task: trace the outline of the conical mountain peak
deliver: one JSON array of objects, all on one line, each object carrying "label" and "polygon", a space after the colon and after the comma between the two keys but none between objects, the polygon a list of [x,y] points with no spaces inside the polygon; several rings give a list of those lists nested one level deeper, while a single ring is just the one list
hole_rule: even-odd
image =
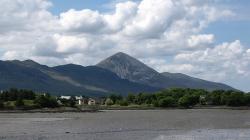
[{"label": "conical mountain peak", "polygon": [[134,58],[131,56],[127,54],[122,52],[119,52],[115,54],[102,61],[98,64],[96,65],[102,64],[100,63],[105,63],[109,62],[113,60],[114,61],[121,61],[126,62],[124,61],[129,61],[133,62],[134,61],[139,61],[135,58]]},{"label": "conical mountain peak", "polygon": [[120,77],[124,79],[127,79],[134,82],[143,83],[149,79],[150,79],[156,75],[159,75],[159,73],[153,69],[149,67],[135,58],[132,57],[127,54],[123,53],[122,51],[111,56],[97,64],[97,66],[102,68],[107,69],[115,73]]},{"label": "conical mountain peak", "polygon": [[119,56],[130,57],[132,57],[127,54],[123,52],[119,52],[113,55],[114,56]]}]

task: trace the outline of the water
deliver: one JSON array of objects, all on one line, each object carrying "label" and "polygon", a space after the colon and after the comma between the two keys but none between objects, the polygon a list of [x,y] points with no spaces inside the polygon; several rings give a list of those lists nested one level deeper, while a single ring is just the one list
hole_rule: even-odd
[{"label": "water", "polygon": [[34,113],[12,114],[0,114],[0,139],[7,140],[69,140],[73,139],[78,140],[250,140],[250,111],[234,110],[160,110],[158,111],[106,111],[98,113]]}]

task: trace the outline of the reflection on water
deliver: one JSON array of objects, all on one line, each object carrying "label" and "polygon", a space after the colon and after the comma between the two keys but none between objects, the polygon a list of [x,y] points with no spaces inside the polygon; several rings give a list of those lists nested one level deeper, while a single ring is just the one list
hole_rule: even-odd
[{"label": "reflection on water", "polygon": [[166,135],[162,135],[158,137],[155,139],[153,140],[250,140],[250,130],[248,129],[220,129],[218,130],[201,130],[191,131],[184,134],[167,136]]}]

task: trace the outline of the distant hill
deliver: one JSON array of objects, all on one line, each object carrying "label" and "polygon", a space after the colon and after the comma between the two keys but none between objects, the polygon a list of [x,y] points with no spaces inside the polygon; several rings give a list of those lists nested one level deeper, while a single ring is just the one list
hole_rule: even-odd
[{"label": "distant hill", "polygon": [[111,71],[117,74],[120,78],[127,79],[131,81],[160,88],[171,88],[175,87],[186,88],[199,88],[208,90],[223,89],[228,90],[232,90],[233,88],[224,84],[207,81],[195,78],[182,74],[162,73],[162,74],[149,67],[138,60],[124,53],[120,52],[116,54],[112,56],[111,56],[97,64],[97,66]]},{"label": "distant hill", "polygon": [[220,83],[212,82],[204,80],[197,78],[192,77],[184,74],[179,73],[175,73],[163,72],[165,73],[161,73],[161,74],[169,79],[170,79],[176,82],[177,83],[183,83],[181,84],[185,87],[191,88],[195,88],[211,90],[219,89],[230,90],[235,90],[235,89],[227,85]]},{"label": "distant hill", "polygon": [[57,95],[75,95],[98,96],[103,96],[113,93],[125,95],[129,93],[152,92],[163,89],[176,87],[185,88],[198,88],[210,90],[221,89],[232,90],[233,88],[224,84],[207,81],[181,74],[165,73],[159,73],[136,59],[124,53],[118,53],[102,61],[95,66],[89,66],[85,67],[78,65],[71,64],[52,67],[40,64],[31,60],[21,61],[16,60],[12,61],[0,61],[0,90],[5,90],[11,88],[30,89],[39,92],[48,92]]},{"label": "distant hill", "polygon": [[108,70],[99,67],[93,66],[84,67],[79,65],[69,64],[70,65],[65,65],[54,67],[53,69],[59,73],[65,76],[69,77],[85,88],[90,90],[94,90],[102,92],[111,93],[126,94],[132,92],[136,92],[134,93],[141,92],[150,92],[155,91],[160,89],[158,88],[157,88],[137,83],[124,79],[122,79],[119,77],[114,73]]},{"label": "distant hill", "polygon": [[[63,92],[71,92],[78,91],[75,89],[73,90],[71,86],[70,86],[65,82],[57,80],[48,75],[46,72],[34,67],[34,66],[30,67],[25,64],[27,61],[22,61],[24,62],[18,61],[0,61],[0,88],[1,90],[5,90],[11,88],[16,88],[31,89],[35,91],[44,92],[60,93]],[[65,88],[60,88],[63,87]]]},{"label": "distant hill", "polygon": [[15,87],[13,88],[31,89],[38,92],[48,92],[57,95],[65,94],[70,95],[75,95],[98,96],[102,96],[113,93],[124,94],[131,92],[137,93],[138,92],[151,92],[159,89],[152,87],[128,81],[120,78],[115,74],[107,70],[97,67],[93,66],[85,67],[77,65],[72,64],[54,67],[50,67],[43,65],[41,65],[31,60],[21,61],[15,60],[13,61],[0,61],[0,89],[4,90]]}]

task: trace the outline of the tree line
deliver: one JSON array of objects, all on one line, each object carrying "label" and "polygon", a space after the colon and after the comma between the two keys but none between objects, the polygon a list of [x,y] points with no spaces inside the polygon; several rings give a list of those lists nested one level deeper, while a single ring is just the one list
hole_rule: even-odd
[{"label": "tree line", "polygon": [[29,109],[42,108],[48,107],[49,108],[53,108],[58,107],[58,103],[56,99],[56,97],[52,96],[49,94],[37,94],[34,92],[30,90],[27,90],[11,88],[10,90],[2,91],[0,95],[0,109],[4,109],[5,108],[9,109],[18,108],[25,108]]},{"label": "tree line", "polygon": [[[174,88],[172,89],[168,89],[164,90],[154,93],[150,93],[128,94],[127,96],[123,96],[115,94],[112,94],[107,97],[101,98],[105,101],[101,104],[108,106],[117,105],[121,106],[138,105],[145,105],[155,107],[178,107],[191,108],[195,106],[230,106],[234,107],[241,106],[250,106],[250,93],[245,93],[240,91],[236,91],[230,90],[229,91],[223,90],[208,91],[201,89],[192,89]],[[28,106],[32,109],[39,108],[55,108],[61,106],[76,107],[76,99],[72,96],[69,100],[65,99],[61,99],[56,97],[49,94],[38,94],[30,90],[20,90],[12,88],[12,89],[5,91],[0,92],[0,109],[2,109],[11,106],[10,104],[15,107],[23,108]]]},{"label": "tree line", "polygon": [[240,91],[236,91],[230,90],[229,91],[223,90],[208,91],[201,89],[188,89],[178,88],[174,88],[172,89],[168,89],[154,93],[154,94],[143,93],[135,94],[128,94],[128,96],[124,97],[117,95],[113,94],[109,96],[106,100],[105,104],[107,105],[111,105],[118,104],[116,105],[126,106],[134,104],[135,105],[151,105],[155,107],[181,107],[190,108],[196,105],[205,106],[230,106],[234,107],[241,106],[250,106],[250,93],[245,93]]}]

